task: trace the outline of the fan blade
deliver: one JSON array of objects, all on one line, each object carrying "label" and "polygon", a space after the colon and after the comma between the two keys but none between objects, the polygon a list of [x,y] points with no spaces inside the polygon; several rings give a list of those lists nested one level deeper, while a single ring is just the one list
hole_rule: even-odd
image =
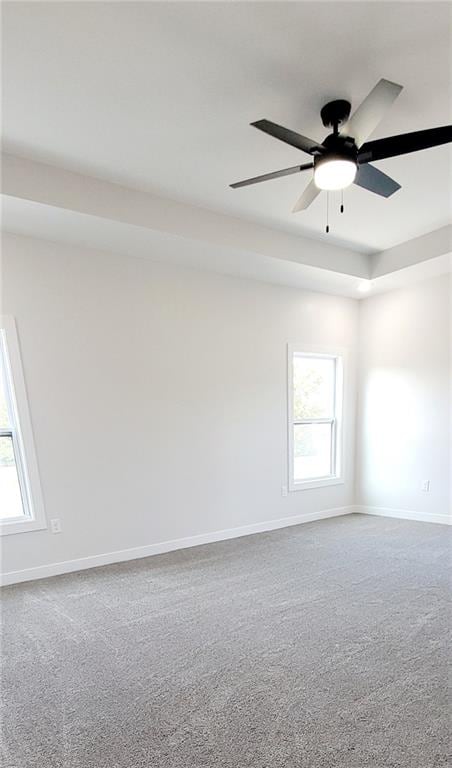
[{"label": "fan blade", "polygon": [[386,198],[395,193],[395,192],[402,187],[390,177],[375,167],[369,164],[364,164],[358,168],[358,171],[354,183],[368,190]]},{"label": "fan blade", "polygon": [[237,182],[230,185],[231,188],[238,188],[249,185],[297,173],[309,169],[313,168],[313,163],[307,163],[309,164],[299,165],[259,176],[247,179],[243,181]]},{"label": "fan blade", "polygon": [[359,162],[367,162],[405,154],[452,142],[452,125],[418,131],[389,137],[365,143],[361,148],[359,155]]},{"label": "fan blade", "polygon": [[309,154],[321,154],[326,150],[323,146],[317,142],[282,126],[265,119],[251,123],[251,125],[268,134],[276,138]]},{"label": "fan blade", "polygon": [[402,86],[387,80],[381,79],[360,105],[351,117],[340,130],[340,134],[354,138],[356,144],[358,148],[365,142],[375,129],[403,88]]},{"label": "fan blade", "polygon": [[315,184],[314,180],[312,179],[296,203],[292,210],[292,213],[296,213],[309,207],[309,206],[315,199],[319,195],[321,191]]}]

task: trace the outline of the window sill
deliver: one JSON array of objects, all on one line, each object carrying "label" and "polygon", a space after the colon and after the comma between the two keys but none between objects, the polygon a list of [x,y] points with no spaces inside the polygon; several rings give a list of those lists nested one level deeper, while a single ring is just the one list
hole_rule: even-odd
[{"label": "window sill", "polygon": [[303,481],[295,482],[291,482],[289,490],[292,491],[298,491],[311,489],[324,487],[341,484],[344,484],[344,479],[340,477],[325,477],[312,480]]},{"label": "window sill", "polygon": [[0,522],[0,536],[43,530],[47,528],[47,526],[45,522],[34,519],[19,520],[16,518],[9,521]]}]

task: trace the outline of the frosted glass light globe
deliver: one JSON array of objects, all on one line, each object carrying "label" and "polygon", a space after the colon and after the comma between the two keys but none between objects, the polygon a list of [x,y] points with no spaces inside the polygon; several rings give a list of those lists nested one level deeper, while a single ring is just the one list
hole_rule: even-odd
[{"label": "frosted glass light globe", "polygon": [[356,164],[353,160],[343,159],[330,159],[318,163],[315,168],[314,173],[314,180],[317,187],[323,190],[338,190],[343,189],[352,184],[355,178],[357,170]]}]

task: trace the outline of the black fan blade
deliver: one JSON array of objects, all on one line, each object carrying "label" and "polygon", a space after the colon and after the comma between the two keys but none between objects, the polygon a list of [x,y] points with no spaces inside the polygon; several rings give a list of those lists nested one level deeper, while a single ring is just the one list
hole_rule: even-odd
[{"label": "black fan blade", "polygon": [[282,126],[265,119],[251,123],[251,125],[268,134],[276,138],[309,154],[322,154],[325,150],[324,146],[317,142]]},{"label": "black fan blade", "polygon": [[390,177],[375,167],[369,164],[364,164],[358,168],[358,171],[354,183],[368,190],[386,198],[395,193],[395,192],[402,187]]},{"label": "black fan blade", "polygon": [[452,126],[448,125],[431,129],[423,130],[389,137],[365,143],[361,148],[359,154],[359,162],[368,162],[409,153],[452,142]]},{"label": "black fan blade", "polygon": [[253,184],[297,173],[309,169],[313,168],[313,163],[307,163],[309,164],[299,165],[251,178],[231,184],[230,187],[234,189]]}]

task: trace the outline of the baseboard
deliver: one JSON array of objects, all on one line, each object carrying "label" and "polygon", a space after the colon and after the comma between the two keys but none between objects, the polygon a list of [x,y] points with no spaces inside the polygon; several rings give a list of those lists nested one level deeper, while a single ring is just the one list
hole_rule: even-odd
[{"label": "baseboard", "polygon": [[22,582],[44,578],[87,569],[146,557],[201,545],[278,529],[315,521],[349,514],[354,511],[351,507],[340,507],[321,511],[305,515],[297,515],[275,520],[197,535],[148,545],[69,560],[17,571],[6,572],[0,575],[0,584],[4,586]]},{"label": "baseboard", "polygon": [[446,514],[430,514],[407,510],[403,510],[390,508],[355,505],[351,508],[351,512],[363,514],[411,520],[415,521],[449,525],[452,525],[452,517]]}]

